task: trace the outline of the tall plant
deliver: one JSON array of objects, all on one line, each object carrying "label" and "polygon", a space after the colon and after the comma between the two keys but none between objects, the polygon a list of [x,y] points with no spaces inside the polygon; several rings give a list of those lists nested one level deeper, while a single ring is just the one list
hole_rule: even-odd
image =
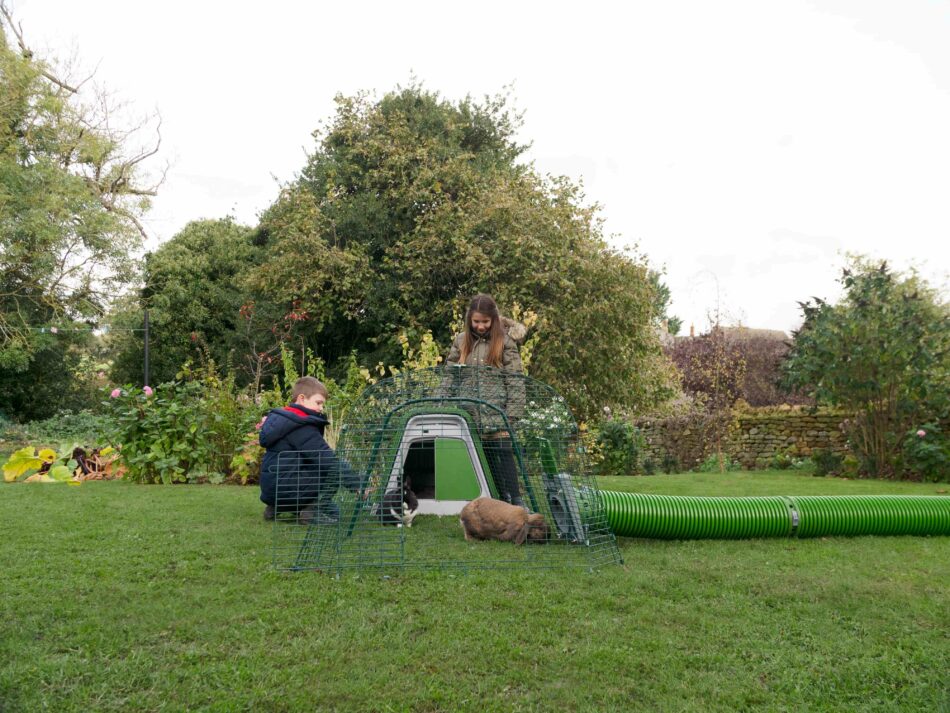
[{"label": "tall plant", "polygon": [[731,409],[740,395],[746,370],[746,362],[741,350],[729,340],[725,331],[718,323],[709,333],[699,337],[678,341],[670,352],[671,359],[681,373],[683,390],[692,397],[699,408],[693,414],[697,423],[701,423],[705,441],[713,446],[719,466],[720,472],[725,472],[727,459],[725,445],[733,420],[730,414]]},{"label": "tall plant", "polygon": [[816,298],[801,304],[805,322],[794,335],[794,344],[784,366],[786,384],[807,390],[820,403],[827,403],[852,411],[856,416],[847,423],[849,441],[867,474],[888,476],[902,473],[906,435],[926,422],[945,422],[950,412],[950,310],[938,293],[913,272],[908,277],[892,271],[884,261],[876,265],[855,256],[840,277],[845,297],[836,306]]},{"label": "tall plant", "polygon": [[391,364],[405,357],[397,326],[403,326],[413,343],[431,329],[435,342],[448,343],[452,310],[476,292],[490,291],[504,308],[518,305],[537,314],[544,337],[527,347],[532,375],[557,387],[578,415],[592,417],[604,405],[631,408],[650,406],[671,394],[668,364],[661,354],[655,328],[656,303],[646,261],[636,253],[612,251],[604,237],[598,206],[589,205],[580,187],[566,179],[544,178],[518,158],[526,148],[514,140],[521,123],[507,96],[452,102],[413,83],[374,100],[365,95],[338,98],[336,114],[316,136],[319,141],[300,175],[263,214],[255,241],[263,247],[262,262],[249,277],[249,286],[277,305],[297,299],[310,316],[308,343],[333,366],[356,348],[365,362]]}]

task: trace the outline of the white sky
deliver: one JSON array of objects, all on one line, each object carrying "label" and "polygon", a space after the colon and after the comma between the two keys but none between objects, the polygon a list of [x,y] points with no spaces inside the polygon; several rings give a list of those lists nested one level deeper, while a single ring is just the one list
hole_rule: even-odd
[{"label": "white sky", "polygon": [[313,130],[333,115],[333,95],[373,89],[379,96],[414,76],[449,99],[494,94],[513,83],[516,106],[526,112],[520,140],[533,142],[528,157],[541,173],[563,174],[583,182],[589,201],[599,203],[613,245],[636,245],[655,267],[665,267],[673,298],[672,312],[703,331],[714,310],[750,326],[791,330],[801,322],[796,302],[814,295],[835,300],[844,251],[888,259],[900,268],[915,263],[933,284],[945,286],[950,254],[950,2],[937,0],[703,1],[607,2],[285,2],[9,0],[32,48],[49,57],[76,54],[97,79],[144,113],[158,108],[163,118],[163,156],[172,167],[146,224],[156,241],[167,240],[192,219],[232,216],[250,225],[303,166]]}]

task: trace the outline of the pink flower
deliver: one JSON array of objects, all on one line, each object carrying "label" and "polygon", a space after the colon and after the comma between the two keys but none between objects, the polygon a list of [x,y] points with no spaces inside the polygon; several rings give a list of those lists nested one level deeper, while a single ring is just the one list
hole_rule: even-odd
[{"label": "pink flower", "polygon": [[114,388],[110,394],[110,398],[117,398],[122,394],[121,389],[117,388]]},{"label": "pink flower", "polygon": [[916,432],[916,435],[920,438],[924,438],[926,435],[926,431],[922,429],[921,429]]},{"label": "pink flower", "polygon": [[152,396],[154,392],[152,388],[150,386],[146,385],[145,385],[143,389],[144,392],[146,397],[148,397]]},{"label": "pink flower", "polygon": [[51,327],[51,333],[56,334],[58,333],[58,328],[54,326],[55,327]]}]

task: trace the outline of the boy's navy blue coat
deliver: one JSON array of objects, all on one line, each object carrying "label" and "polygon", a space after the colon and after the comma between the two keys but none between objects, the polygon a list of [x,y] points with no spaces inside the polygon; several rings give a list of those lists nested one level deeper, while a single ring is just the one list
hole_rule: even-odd
[{"label": "boy's navy blue coat", "polygon": [[[325,489],[327,497],[332,496],[338,485],[352,486],[352,474],[347,464],[339,459],[326,442],[323,435],[328,421],[323,414],[297,404],[271,410],[260,431],[259,442],[266,450],[261,466],[261,501],[280,510],[299,510],[309,504]],[[279,464],[281,480],[280,507],[276,502],[276,485]]]}]

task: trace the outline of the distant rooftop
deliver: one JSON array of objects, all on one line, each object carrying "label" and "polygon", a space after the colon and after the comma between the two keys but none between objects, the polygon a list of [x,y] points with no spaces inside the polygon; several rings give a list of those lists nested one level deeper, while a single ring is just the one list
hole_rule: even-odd
[{"label": "distant rooftop", "polygon": [[[740,326],[732,326],[722,327],[722,330],[731,341],[747,341],[753,339],[763,339],[782,342],[786,342],[790,340],[790,336],[785,332],[781,330],[747,327],[749,326],[738,325]],[[673,339],[676,341],[684,340],[701,336],[695,333],[695,329],[691,325],[689,334],[683,335],[678,335]]]}]

